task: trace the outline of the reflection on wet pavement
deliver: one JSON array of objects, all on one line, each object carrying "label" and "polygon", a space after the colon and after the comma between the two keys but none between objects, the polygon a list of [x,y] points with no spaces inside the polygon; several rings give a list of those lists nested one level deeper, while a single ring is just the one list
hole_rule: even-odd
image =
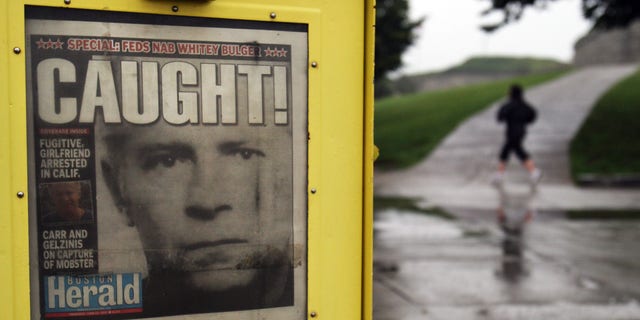
[{"label": "reflection on wet pavement", "polygon": [[503,232],[501,244],[502,252],[501,268],[498,273],[507,283],[517,284],[521,277],[525,277],[529,274],[525,266],[525,260],[523,254],[524,243],[525,239],[523,235],[527,224],[532,221],[535,210],[532,206],[532,200],[537,190],[535,185],[531,185],[528,192],[521,194],[508,194],[503,183],[496,186],[499,197],[499,205],[495,212],[499,229]]},{"label": "reflection on wet pavement", "polygon": [[640,220],[583,221],[566,219],[562,212],[537,212],[531,205],[536,194],[535,188],[506,188],[497,188],[500,205],[494,210],[466,210],[446,208],[459,219],[448,220],[426,214],[388,209],[376,213],[374,267],[374,320],[436,319],[640,319],[640,251],[636,248],[640,240]]}]

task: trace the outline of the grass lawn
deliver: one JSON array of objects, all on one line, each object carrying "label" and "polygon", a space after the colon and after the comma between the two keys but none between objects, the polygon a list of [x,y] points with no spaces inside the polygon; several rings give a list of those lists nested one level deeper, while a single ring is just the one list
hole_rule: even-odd
[{"label": "grass lawn", "polygon": [[376,196],[374,199],[374,207],[376,211],[388,209],[392,208],[400,210],[407,211],[416,212],[440,217],[446,219],[451,220],[455,219],[453,215],[441,208],[437,207],[427,209],[418,207],[416,204],[417,199],[406,198],[398,197],[389,197]]},{"label": "grass lawn", "polygon": [[450,133],[460,123],[473,114],[487,107],[492,103],[505,96],[510,85],[515,82],[527,87],[544,82],[563,74],[567,71],[556,72],[527,76],[458,88],[383,99],[375,102],[375,143],[380,149],[380,155],[376,162],[376,167],[389,168],[407,167],[419,161],[428,155],[446,135]]},{"label": "grass lawn", "polygon": [[583,174],[611,175],[616,174],[640,174],[640,71],[615,85],[610,91],[603,95],[594,108],[573,140],[570,147],[571,168],[574,179]]},{"label": "grass lawn", "polygon": [[566,213],[567,218],[571,220],[636,220],[640,219],[640,210],[571,210]]}]

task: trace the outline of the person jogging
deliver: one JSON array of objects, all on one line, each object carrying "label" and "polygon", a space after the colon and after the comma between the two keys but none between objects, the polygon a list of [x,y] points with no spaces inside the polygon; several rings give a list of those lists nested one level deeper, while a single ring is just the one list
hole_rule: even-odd
[{"label": "person jogging", "polygon": [[522,86],[515,84],[511,86],[509,94],[509,100],[501,106],[498,112],[497,117],[498,122],[502,122],[506,123],[506,139],[499,155],[499,160],[498,171],[493,180],[494,183],[502,183],[507,163],[512,152],[515,153],[518,158],[529,172],[532,182],[536,183],[542,178],[542,171],[536,167],[528,152],[524,148],[522,144],[526,135],[526,126],[532,124],[536,119],[536,110],[524,100]]}]

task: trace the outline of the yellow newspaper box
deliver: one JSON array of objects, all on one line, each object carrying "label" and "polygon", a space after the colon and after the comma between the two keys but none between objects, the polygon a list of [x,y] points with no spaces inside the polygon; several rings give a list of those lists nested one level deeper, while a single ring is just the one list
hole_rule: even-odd
[{"label": "yellow newspaper box", "polygon": [[156,318],[187,319],[371,319],[372,139],[373,1],[233,0],[190,1],[116,0],[22,0],[3,2],[0,14],[0,143],[2,150],[0,157],[0,308],[3,319],[133,319]]}]

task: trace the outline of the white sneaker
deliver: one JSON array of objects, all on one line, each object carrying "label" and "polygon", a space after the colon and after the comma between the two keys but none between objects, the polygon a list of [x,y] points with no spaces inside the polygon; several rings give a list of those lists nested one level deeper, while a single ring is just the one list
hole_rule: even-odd
[{"label": "white sneaker", "polygon": [[530,175],[531,181],[535,184],[539,183],[543,175],[543,171],[537,168],[533,170]]}]

